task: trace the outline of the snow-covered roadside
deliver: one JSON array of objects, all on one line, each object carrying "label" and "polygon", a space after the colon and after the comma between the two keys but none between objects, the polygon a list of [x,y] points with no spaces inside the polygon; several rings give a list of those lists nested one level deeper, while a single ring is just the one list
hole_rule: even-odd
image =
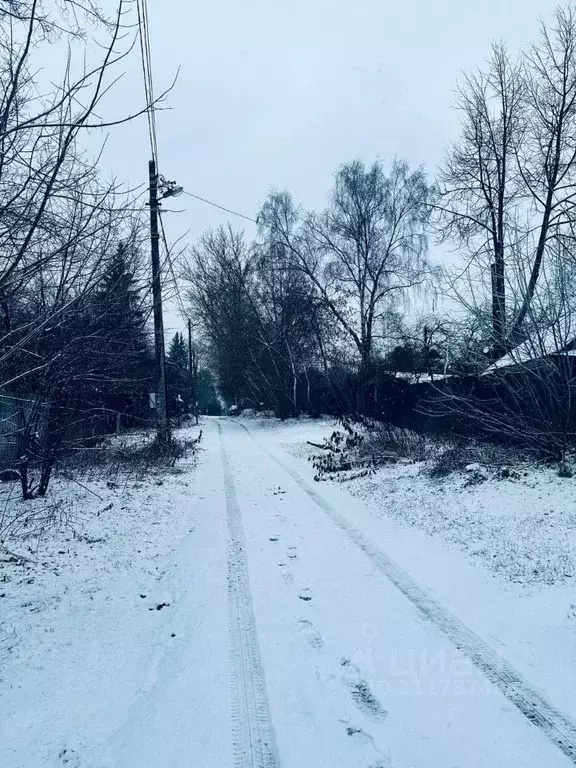
[{"label": "snow-covered roadside", "polygon": [[373,476],[362,478],[351,486],[351,491],[360,498],[367,500],[382,514],[419,529],[480,561],[482,565],[506,580],[525,585],[557,585],[576,578],[576,479],[559,477],[553,468],[531,467],[514,479],[489,479],[478,485],[466,485],[468,478],[461,473],[437,480],[430,479],[417,465],[388,468]]},{"label": "snow-covered roadside", "polygon": [[[345,483],[321,482],[322,494],[337,499],[343,488],[362,504],[351,504],[345,513],[424,587],[484,638],[567,713],[576,719],[576,478],[558,478],[552,468],[534,467],[516,480],[491,479],[478,485],[466,485],[467,478],[460,473],[436,481],[427,476],[420,465],[398,465],[381,468],[376,474]],[[318,451],[306,441],[320,442],[335,429],[332,423],[303,421],[258,431],[259,439],[288,458],[302,474],[311,478],[314,472],[308,458]]]},{"label": "snow-covered roadside", "polygon": [[[76,485],[56,478],[49,503],[64,500],[67,524],[47,532],[27,565],[5,564],[0,567],[0,764],[5,768],[48,768],[62,765],[95,767],[125,765],[122,756],[126,750],[140,766],[162,766],[171,749],[163,740],[161,715],[154,718],[155,727],[139,729],[139,744],[131,743],[131,717],[146,723],[146,709],[157,702],[155,683],[160,673],[164,682],[158,696],[170,695],[175,705],[170,711],[170,733],[174,733],[174,715],[194,719],[209,740],[211,725],[205,713],[216,697],[220,711],[227,700],[226,648],[225,518],[212,514],[223,505],[219,465],[196,470],[194,457],[180,461],[172,471],[109,488],[105,480],[88,484],[93,494]],[[194,664],[194,697],[180,686],[191,687],[185,671],[192,669],[190,643],[183,641],[193,631],[199,638],[192,651],[208,660],[200,669]],[[231,748],[224,735],[210,743],[215,765],[224,764]],[[198,745],[184,743],[191,730],[183,727],[181,743],[171,747],[192,754]],[[103,743],[111,756],[103,763]],[[209,647],[202,648],[203,636],[210,637]],[[210,631],[198,632],[204,622]],[[222,676],[222,690],[214,683]]]},{"label": "snow-covered roadside", "polygon": [[[555,467],[523,465],[506,476],[492,477],[478,484],[470,483],[470,476],[460,471],[435,480],[426,473],[428,466],[425,462],[387,464],[374,473],[348,481],[344,485],[353,495],[368,503],[377,517],[389,517],[439,539],[454,551],[464,552],[478,562],[480,566],[496,573],[503,580],[525,585],[556,585],[576,580],[576,477],[560,478]],[[321,443],[337,425],[333,422],[294,422],[276,425],[279,443],[294,457],[307,460],[321,452],[307,441]]]}]

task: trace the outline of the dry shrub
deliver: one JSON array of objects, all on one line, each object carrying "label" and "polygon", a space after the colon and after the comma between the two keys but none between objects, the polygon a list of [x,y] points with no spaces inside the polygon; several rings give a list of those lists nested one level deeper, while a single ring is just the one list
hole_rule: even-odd
[{"label": "dry shrub", "polygon": [[[197,449],[202,434],[196,439],[182,441],[173,438],[168,446],[160,445],[151,432],[128,435],[123,438],[105,438],[90,447],[80,445],[77,450],[65,456],[57,463],[56,474],[79,489],[81,496],[91,494],[100,497],[90,486],[91,481],[105,481],[110,489],[152,479],[159,485],[163,474],[178,472],[175,463]],[[0,562],[25,562],[28,558],[12,551],[13,544],[18,544],[20,550],[23,542],[37,542],[52,528],[74,525],[74,506],[58,498],[58,493],[27,500],[21,498],[19,492],[19,480],[9,482],[0,483]],[[32,554],[35,547],[28,543],[25,549]]]},{"label": "dry shrub", "polygon": [[385,424],[377,424],[366,432],[366,436],[360,447],[360,454],[377,456],[381,455],[411,460],[415,462],[423,461],[429,458],[430,452],[434,449],[432,441],[427,437],[412,430]]},{"label": "dry shrub", "polygon": [[154,433],[150,432],[125,440],[115,438],[106,440],[93,447],[82,447],[68,457],[59,465],[59,474],[66,476],[80,476],[96,479],[104,478],[115,481],[119,478],[126,480],[143,479],[149,475],[160,473],[174,467],[177,461],[187,456],[189,452],[195,450],[199,440],[183,441],[173,438],[168,446],[160,444],[156,439]]},{"label": "dry shrub", "polygon": [[323,445],[315,445],[323,451],[310,458],[317,472],[315,479],[320,480],[329,475],[340,473],[351,473],[338,479],[351,479],[369,474],[381,466],[396,463],[402,459],[417,462],[424,461],[434,449],[434,444],[430,439],[411,430],[404,429],[363,417],[341,420],[342,429],[334,431],[328,440]]},{"label": "dry shrub", "polygon": [[443,447],[439,447],[438,451],[427,471],[429,476],[438,478],[447,476],[452,473],[464,471],[469,464],[477,464],[499,470],[501,477],[512,477],[514,473],[509,470],[509,466],[525,462],[528,457],[526,451],[513,447],[476,441],[467,441],[462,439],[444,443]]}]

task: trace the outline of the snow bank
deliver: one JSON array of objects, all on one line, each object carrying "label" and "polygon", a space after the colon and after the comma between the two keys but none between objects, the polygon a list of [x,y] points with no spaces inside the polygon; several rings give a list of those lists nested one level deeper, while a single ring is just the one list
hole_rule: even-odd
[{"label": "snow bank", "polygon": [[384,468],[375,475],[360,479],[348,487],[350,491],[366,501],[377,515],[388,516],[415,527],[474,557],[484,566],[508,580],[528,584],[557,584],[573,578],[576,573],[576,508],[573,501],[576,494],[576,483],[570,479],[559,479],[552,469],[532,468],[519,480],[502,480],[490,479],[479,485],[466,485],[466,478],[459,474],[435,482],[421,472],[421,466]]}]

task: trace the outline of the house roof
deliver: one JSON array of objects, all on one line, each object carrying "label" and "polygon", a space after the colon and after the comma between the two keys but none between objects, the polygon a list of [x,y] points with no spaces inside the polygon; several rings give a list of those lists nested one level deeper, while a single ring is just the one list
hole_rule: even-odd
[{"label": "house roof", "polygon": [[489,375],[503,368],[522,365],[552,355],[562,355],[576,356],[576,316],[566,316],[561,318],[544,330],[537,331],[521,343],[510,352],[491,364],[481,375]]},{"label": "house roof", "polygon": [[452,378],[451,374],[432,374],[432,375],[424,373],[408,372],[396,372],[394,377],[404,379],[408,381],[412,384],[426,382],[430,382]]}]

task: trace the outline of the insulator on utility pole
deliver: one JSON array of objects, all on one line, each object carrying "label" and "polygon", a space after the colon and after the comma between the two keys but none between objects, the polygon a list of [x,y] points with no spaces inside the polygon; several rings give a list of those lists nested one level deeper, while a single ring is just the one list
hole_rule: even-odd
[{"label": "insulator on utility pole", "polygon": [[162,306],[162,292],[159,247],[160,237],[158,223],[158,179],[155,160],[150,160],[149,165],[150,205],[150,220],[152,280],[156,379],[156,399],[157,435],[160,445],[168,445],[171,439],[170,428],[167,411],[166,376],[164,335]]}]

